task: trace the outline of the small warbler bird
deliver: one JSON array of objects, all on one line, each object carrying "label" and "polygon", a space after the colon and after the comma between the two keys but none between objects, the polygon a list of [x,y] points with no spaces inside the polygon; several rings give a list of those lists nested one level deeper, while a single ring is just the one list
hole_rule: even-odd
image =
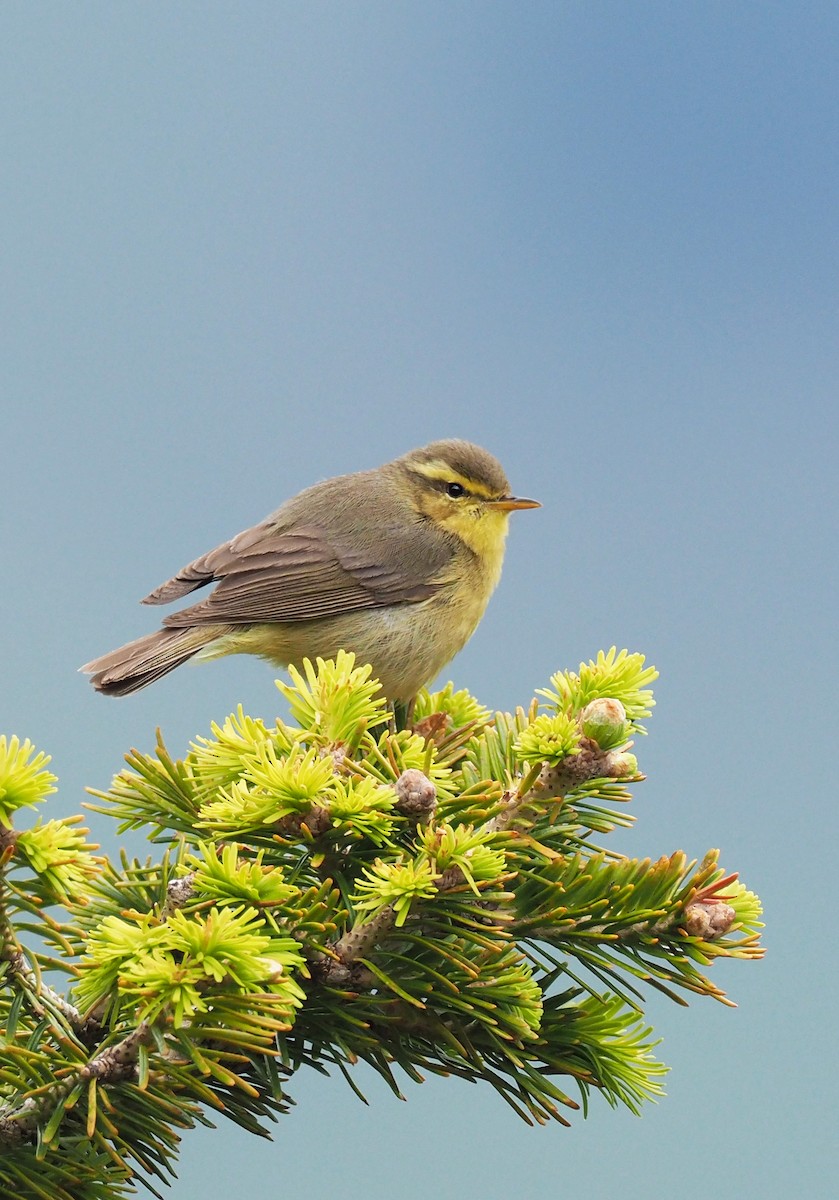
[{"label": "small warbler bird", "polygon": [[456,655],[473,633],[500,578],[509,512],[539,506],[537,501],[512,497],[502,466],[490,453],[463,440],[440,440],[375,469],[328,479],[301,492],[260,523],[184,567],[142,601],[147,604],[166,604],[210,583],[217,584],[207,599],[166,616],[161,629],[82,666],[99,692],[120,696],[145,687],[195,655],[204,660],[234,653],[254,653],[279,666],[300,665],[304,658],[334,658],[340,649],[354,652],[359,662],[370,663],[390,703],[406,704]]}]

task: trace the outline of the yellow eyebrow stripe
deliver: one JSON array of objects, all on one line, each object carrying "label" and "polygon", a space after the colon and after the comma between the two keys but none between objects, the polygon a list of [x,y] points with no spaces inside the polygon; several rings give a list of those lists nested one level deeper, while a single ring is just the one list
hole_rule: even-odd
[{"label": "yellow eyebrow stripe", "polygon": [[412,464],[412,469],[429,479],[444,482],[459,482],[468,492],[486,499],[493,499],[497,494],[481,482],[473,479],[455,470],[442,460],[433,460],[427,463]]}]

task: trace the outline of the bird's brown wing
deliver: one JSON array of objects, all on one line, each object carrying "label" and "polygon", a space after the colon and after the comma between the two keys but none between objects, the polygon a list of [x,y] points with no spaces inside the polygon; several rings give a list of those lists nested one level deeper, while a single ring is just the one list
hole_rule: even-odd
[{"label": "bird's brown wing", "polygon": [[[192,563],[147,598],[147,602],[160,604],[217,579],[217,586],[207,600],[165,617],[164,626],[172,628],[218,623],[239,624],[309,621],[354,611],[421,601],[433,595],[443,583],[453,547],[416,530],[383,530],[379,545],[369,553],[345,549],[315,525],[295,527],[293,531],[275,532],[264,526],[250,530]],[[416,566],[405,567],[408,538],[411,552],[407,557]]]},{"label": "bird's brown wing", "polygon": [[[277,531],[271,528],[270,517],[263,522],[246,530],[185,566],[174,576],[159,586],[142,599],[141,603],[151,605],[167,604],[223,577],[232,564]],[[293,546],[288,544],[289,555],[293,554]]]}]

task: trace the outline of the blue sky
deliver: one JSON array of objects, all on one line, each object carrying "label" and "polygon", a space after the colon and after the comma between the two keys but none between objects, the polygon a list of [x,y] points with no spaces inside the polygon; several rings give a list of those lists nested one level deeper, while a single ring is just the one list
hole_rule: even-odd
[{"label": "blue sky", "polygon": [[[439,436],[466,436],[500,455],[516,490],[544,501],[541,511],[514,515],[504,579],[479,631],[448,673],[494,707],[525,702],[554,672],[613,644],[643,651],[662,673],[635,806],[639,824],[619,844],[634,855],[717,847],[766,902],[768,958],[761,965],[727,964],[716,975],[741,1006],[649,1004],[670,1072],[667,1098],[638,1120],[598,1104],[572,1129],[528,1130],[492,1096],[451,1081],[409,1087],[404,1106],[371,1081],[367,1109],[339,1081],[300,1076],[291,1089],[299,1105],[268,1146],[228,1131],[188,1138],[176,1198],[208,1200],[267,1186],[378,1199],[426,1194],[539,1197],[560,1187],[635,1200],[679,1190],[681,1197],[827,1195],[837,1170],[833,842],[838,832],[830,746],[835,744],[837,449],[837,8],[829,3],[272,3],[7,4],[0,13],[0,348],[4,373],[3,666],[0,725],[51,752],[62,784],[55,811],[78,811],[85,785],[104,786],[131,745],[148,747],[159,724],[174,752],[238,704],[266,716],[278,706],[271,668],[242,658],[182,671],[129,700],[99,698],[76,672],[79,663],[155,626],[136,601],[185,562],[252,523],[314,479],[378,463]],[[95,836],[112,850],[113,830],[97,819]]]}]

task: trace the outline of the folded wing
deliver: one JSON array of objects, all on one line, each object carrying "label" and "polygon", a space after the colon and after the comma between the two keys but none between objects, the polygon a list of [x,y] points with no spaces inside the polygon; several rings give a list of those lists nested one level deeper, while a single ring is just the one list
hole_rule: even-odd
[{"label": "folded wing", "polygon": [[206,600],[165,617],[164,626],[172,628],[221,623],[233,624],[308,621],[360,610],[427,600],[443,585],[453,549],[436,538],[425,538],[414,528],[406,546],[407,531],[388,529],[372,551],[347,550],[313,524],[280,532],[258,525],[184,567],[180,572],[145,598],[144,603],[162,604],[215,581],[217,586]]}]

